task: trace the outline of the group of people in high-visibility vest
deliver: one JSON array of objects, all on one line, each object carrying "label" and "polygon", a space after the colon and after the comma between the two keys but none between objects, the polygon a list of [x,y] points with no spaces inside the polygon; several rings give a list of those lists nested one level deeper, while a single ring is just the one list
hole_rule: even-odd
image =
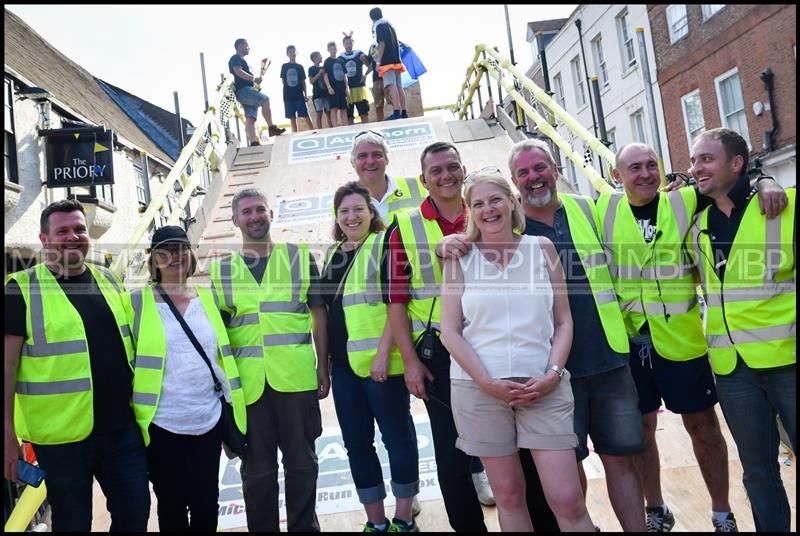
[{"label": "group of people in high-visibility vest", "polygon": [[[747,142],[728,128],[703,132],[693,145],[691,170],[699,186],[661,191],[657,158],[647,145],[631,144],[618,150],[614,175],[625,190],[596,200],[557,192],[558,169],[547,144],[534,139],[516,143],[509,155],[510,182],[497,167],[467,174],[456,145],[439,141],[423,149],[419,178],[392,178],[387,173],[389,147],[379,131],[363,131],[354,136],[351,161],[359,180],[341,186],[334,196],[334,241],[319,272],[309,245],[274,243],[270,236],[271,212],[265,195],[257,189],[239,190],[232,200],[232,221],[242,234],[242,248],[208,266],[212,289],[188,283],[197,263],[183,228],[163,226],[153,234],[149,260],[151,285],[127,293],[112,272],[85,262],[90,242],[83,208],[76,200],[51,203],[40,217],[44,262],[10,275],[6,285],[5,477],[15,480],[18,437],[31,443],[45,472],[54,530],[91,530],[92,477],[96,477],[107,497],[113,530],[146,531],[150,502],[148,479],[154,484],[160,530],[214,530],[216,526],[222,407],[231,403],[235,422],[249,441],[240,469],[249,530],[278,531],[278,450],[283,460],[288,530],[320,531],[315,509],[318,467],[314,444],[321,431],[319,400],[332,392],[357,494],[366,511],[366,532],[416,532],[413,502],[419,490],[418,452],[409,395],[423,399],[430,419],[439,484],[452,529],[487,531],[470,471],[473,457],[480,457],[494,493],[501,530],[594,531],[581,462],[588,455],[587,436],[603,462],[611,505],[625,531],[670,531],[676,521],[661,495],[655,428],[660,404],[681,415],[711,498],[712,526],[722,532],[738,530],[728,499],[728,455],[714,408],[718,400],[738,450],[756,530],[789,531],[791,515],[777,465],[778,415],[795,449],[795,193],[763,179],[750,191]],[[390,521],[385,511],[386,486],[373,440],[376,422],[388,454],[396,512]],[[706,313],[695,288],[700,281]]]}]

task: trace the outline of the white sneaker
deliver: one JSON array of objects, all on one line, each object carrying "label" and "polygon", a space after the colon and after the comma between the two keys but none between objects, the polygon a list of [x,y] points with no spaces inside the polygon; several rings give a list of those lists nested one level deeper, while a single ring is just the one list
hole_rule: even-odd
[{"label": "white sneaker", "polygon": [[421,506],[417,496],[414,496],[412,504],[412,517],[416,517],[420,514],[421,510]]},{"label": "white sneaker", "polygon": [[491,506],[495,505],[495,501],[492,490],[489,484],[487,474],[483,471],[481,472],[472,474],[473,483],[479,499],[480,503],[486,506]]}]

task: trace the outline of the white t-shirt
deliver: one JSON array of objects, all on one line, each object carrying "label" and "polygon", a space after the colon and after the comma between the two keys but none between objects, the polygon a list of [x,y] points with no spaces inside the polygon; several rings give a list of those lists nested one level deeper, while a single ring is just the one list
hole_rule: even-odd
[{"label": "white t-shirt", "polygon": [[[172,433],[188,435],[201,435],[212,429],[218,421],[221,413],[221,406],[209,368],[194,346],[166,303],[156,302],[165,332],[167,349],[159,403],[152,423]],[[226,399],[230,400],[225,372],[217,363],[217,337],[199,298],[193,298],[182,316],[203,348],[213,367],[217,377],[222,384]]]},{"label": "white t-shirt", "polygon": [[[486,259],[474,243],[470,252],[459,259],[464,275],[464,291],[461,302],[464,317],[463,336],[475,351],[491,378],[528,377],[544,375],[548,363],[554,330],[553,311],[553,292],[545,259],[536,237],[523,235],[511,260],[503,271]],[[473,379],[452,359],[451,366],[451,379]]]},{"label": "white t-shirt", "polygon": [[398,185],[395,179],[387,175],[386,177],[387,183],[387,188],[386,192],[381,200],[371,197],[372,204],[377,211],[385,226],[391,225],[391,221],[388,221],[389,207],[388,198],[398,189]]}]

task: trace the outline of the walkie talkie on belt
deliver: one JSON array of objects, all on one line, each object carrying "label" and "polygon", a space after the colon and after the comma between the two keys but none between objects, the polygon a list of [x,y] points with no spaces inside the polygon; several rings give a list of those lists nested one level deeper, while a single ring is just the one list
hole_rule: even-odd
[{"label": "walkie talkie on belt", "polygon": [[439,337],[436,329],[431,327],[432,313],[435,305],[436,297],[434,297],[427,324],[424,330],[417,338],[415,342],[415,346],[418,358],[421,360],[431,360],[434,356],[436,343]]}]

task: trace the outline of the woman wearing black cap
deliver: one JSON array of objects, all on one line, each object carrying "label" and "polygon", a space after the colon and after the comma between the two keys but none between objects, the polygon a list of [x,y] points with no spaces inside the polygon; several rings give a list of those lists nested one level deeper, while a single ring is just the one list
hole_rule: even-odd
[{"label": "woman wearing black cap", "polygon": [[212,294],[208,289],[188,284],[187,280],[195,271],[196,259],[185,231],[178,226],[165,226],[155,230],[148,262],[152,284],[128,294],[126,306],[136,349],[133,402],[136,419],[144,435],[149,466],[149,474],[158,502],[159,530],[164,531],[216,531],[218,515],[218,474],[222,435],[220,421],[222,406],[220,395],[233,404],[235,420],[242,433],[246,431],[246,413],[238,371],[232,356],[225,328]]}]

